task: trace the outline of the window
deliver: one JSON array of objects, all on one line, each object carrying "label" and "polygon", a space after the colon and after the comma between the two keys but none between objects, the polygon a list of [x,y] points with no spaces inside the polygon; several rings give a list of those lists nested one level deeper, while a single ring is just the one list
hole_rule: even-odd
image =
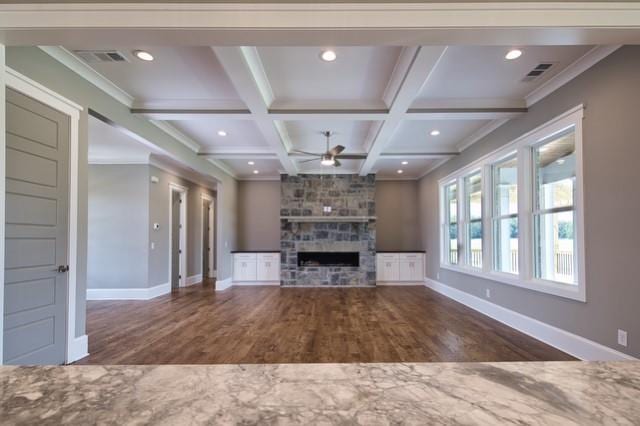
[{"label": "window", "polygon": [[457,208],[457,183],[454,182],[447,185],[444,190],[445,208],[445,226],[443,232],[446,236],[444,240],[444,250],[446,254],[446,262],[452,265],[458,265],[458,231]]},{"label": "window", "polygon": [[529,289],[578,300],[585,301],[583,233],[582,182],[581,154],[583,108],[579,106],[446,177],[441,182],[441,238],[442,256],[441,267]]},{"label": "window", "polygon": [[466,264],[474,268],[482,268],[482,176],[480,171],[466,177],[464,181],[466,203],[465,201],[466,223]]},{"label": "window", "polygon": [[576,168],[575,147],[575,130],[571,128],[533,148],[534,189],[535,193],[533,215],[534,235],[535,273],[536,278],[572,284],[576,284],[575,267],[575,221],[574,217]]},{"label": "window", "polygon": [[493,238],[494,270],[517,275],[519,270],[518,249],[518,236],[519,232],[518,219],[517,156],[513,155],[492,166],[493,204]]}]

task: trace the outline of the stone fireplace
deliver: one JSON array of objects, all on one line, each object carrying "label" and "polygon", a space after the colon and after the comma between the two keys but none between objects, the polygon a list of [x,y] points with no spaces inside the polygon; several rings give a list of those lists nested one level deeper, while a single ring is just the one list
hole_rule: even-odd
[{"label": "stone fireplace", "polygon": [[362,176],[354,175],[305,175],[295,176],[281,175],[281,284],[287,286],[349,286],[376,285],[375,257],[376,235],[375,200],[375,175]]}]

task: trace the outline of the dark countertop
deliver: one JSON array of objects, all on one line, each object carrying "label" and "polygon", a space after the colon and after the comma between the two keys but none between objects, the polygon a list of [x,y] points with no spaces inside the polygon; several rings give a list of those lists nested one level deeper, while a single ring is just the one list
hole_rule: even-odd
[{"label": "dark countertop", "polygon": [[426,253],[426,251],[422,250],[392,250],[394,251],[388,250],[376,250],[376,253]]},{"label": "dark countertop", "polygon": [[231,251],[232,255],[234,253],[280,253],[280,250],[235,250]]}]

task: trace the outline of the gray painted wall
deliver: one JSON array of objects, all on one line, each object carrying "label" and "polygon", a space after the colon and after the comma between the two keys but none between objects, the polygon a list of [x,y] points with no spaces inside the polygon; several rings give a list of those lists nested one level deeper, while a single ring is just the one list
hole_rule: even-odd
[{"label": "gray painted wall", "polygon": [[79,147],[79,202],[78,213],[79,223],[77,264],[76,336],[85,335],[87,260],[87,192],[88,119],[87,112],[89,108],[108,118],[118,125],[154,144],[178,160],[189,165],[198,172],[210,175],[218,179],[218,224],[217,242],[220,249],[216,252],[218,268],[218,279],[224,279],[231,276],[232,262],[230,251],[236,248],[236,233],[237,229],[236,214],[236,180],[203,158],[198,156],[184,145],[155,126],[145,119],[131,114],[130,109],[64,66],[36,47],[7,47],[6,52],[6,62],[8,66],[80,105],[85,108],[80,118]]},{"label": "gray painted wall", "polygon": [[376,181],[377,244],[377,250],[385,250],[389,251],[400,250],[422,250],[422,240],[419,232],[420,226],[418,211],[418,182],[413,180],[405,181]]},{"label": "gray painted wall", "polygon": [[238,248],[244,250],[280,250],[280,181],[239,181],[238,186]]},{"label": "gray painted wall", "polygon": [[[619,50],[532,107],[528,113],[504,125],[420,181],[420,215],[423,220],[422,240],[427,251],[427,276],[444,283],[482,298],[487,287],[492,290],[492,302],[553,325],[633,356],[640,357],[640,319],[637,305],[640,300],[640,279],[638,275],[638,245],[640,241],[640,193],[638,189],[640,149],[640,46],[627,46]],[[439,268],[438,195],[437,180],[581,103],[586,107],[583,125],[584,169],[584,201],[587,302],[583,303],[499,283]],[[618,327],[629,332],[629,348],[617,345],[616,335]]]},{"label": "gray painted wall", "polygon": [[[414,180],[405,181],[376,181],[376,191],[377,239],[376,246],[377,250],[422,250],[422,241],[420,233],[416,231],[421,227],[418,212],[418,182]],[[280,244],[279,222],[280,204],[280,181],[239,181],[238,186],[238,248],[242,250],[279,250]]]},{"label": "gray painted wall", "polygon": [[87,263],[87,288],[139,288],[148,286],[147,258],[148,254],[148,214],[149,208],[148,165],[90,165],[88,171],[88,240]]},{"label": "gray painted wall", "polygon": [[[169,283],[169,246],[170,230],[169,217],[170,183],[174,183],[188,188],[187,197],[187,277],[202,274],[202,193],[206,194],[213,198],[217,195],[210,189],[204,187],[154,166],[148,166],[148,174],[146,178],[146,183],[149,193],[149,221],[148,226],[149,242],[155,242],[155,249],[149,251],[149,287]],[[154,223],[160,223],[160,230],[152,230]],[[159,183],[151,183],[151,176],[158,177]]]}]

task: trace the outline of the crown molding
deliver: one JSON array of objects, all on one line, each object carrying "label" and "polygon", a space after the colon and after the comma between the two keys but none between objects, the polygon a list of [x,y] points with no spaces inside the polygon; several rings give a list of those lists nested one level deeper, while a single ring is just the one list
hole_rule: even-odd
[{"label": "crown molding", "polygon": [[456,147],[460,153],[489,134],[510,120],[507,118],[502,118],[500,119],[495,119],[491,121],[474,132],[459,142],[459,143]]},{"label": "crown molding", "polygon": [[166,172],[211,190],[217,190],[217,183],[209,180],[203,179],[203,177],[193,172],[166,163],[159,157],[151,155],[149,159],[149,166],[153,166]]},{"label": "crown molding", "polygon": [[281,179],[280,176],[274,177],[276,176],[272,176],[252,177],[247,176],[245,177],[238,177],[237,180],[240,181],[260,181],[264,182],[271,181],[275,181],[280,182]]},{"label": "crown molding", "polygon": [[153,120],[149,120],[149,122],[157,127],[181,143],[195,153],[198,153],[200,149],[200,145],[195,141],[183,133],[167,122],[163,121]]},{"label": "crown molding", "polygon": [[71,52],[63,47],[59,46],[37,46],[43,51],[71,70],[79,75],[89,82],[105,92],[112,97],[129,108],[133,106],[134,102],[134,98],[125,91],[120,88],[114,83],[91,67]]},{"label": "crown molding", "polygon": [[112,158],[89,158],[88,163],[90,165],[146,165],[150,164],[148,159],[143,160],[141,159],[137,159],[123,158],[114,157]]},{"label": "crown molding", "polygon": [[619,49],[623,45],[612,45],[608,46],[597,46],[592,49],[553,77],[525,96],[526,105],[529,107],[538,102],[581,74],[612,53]]}]

